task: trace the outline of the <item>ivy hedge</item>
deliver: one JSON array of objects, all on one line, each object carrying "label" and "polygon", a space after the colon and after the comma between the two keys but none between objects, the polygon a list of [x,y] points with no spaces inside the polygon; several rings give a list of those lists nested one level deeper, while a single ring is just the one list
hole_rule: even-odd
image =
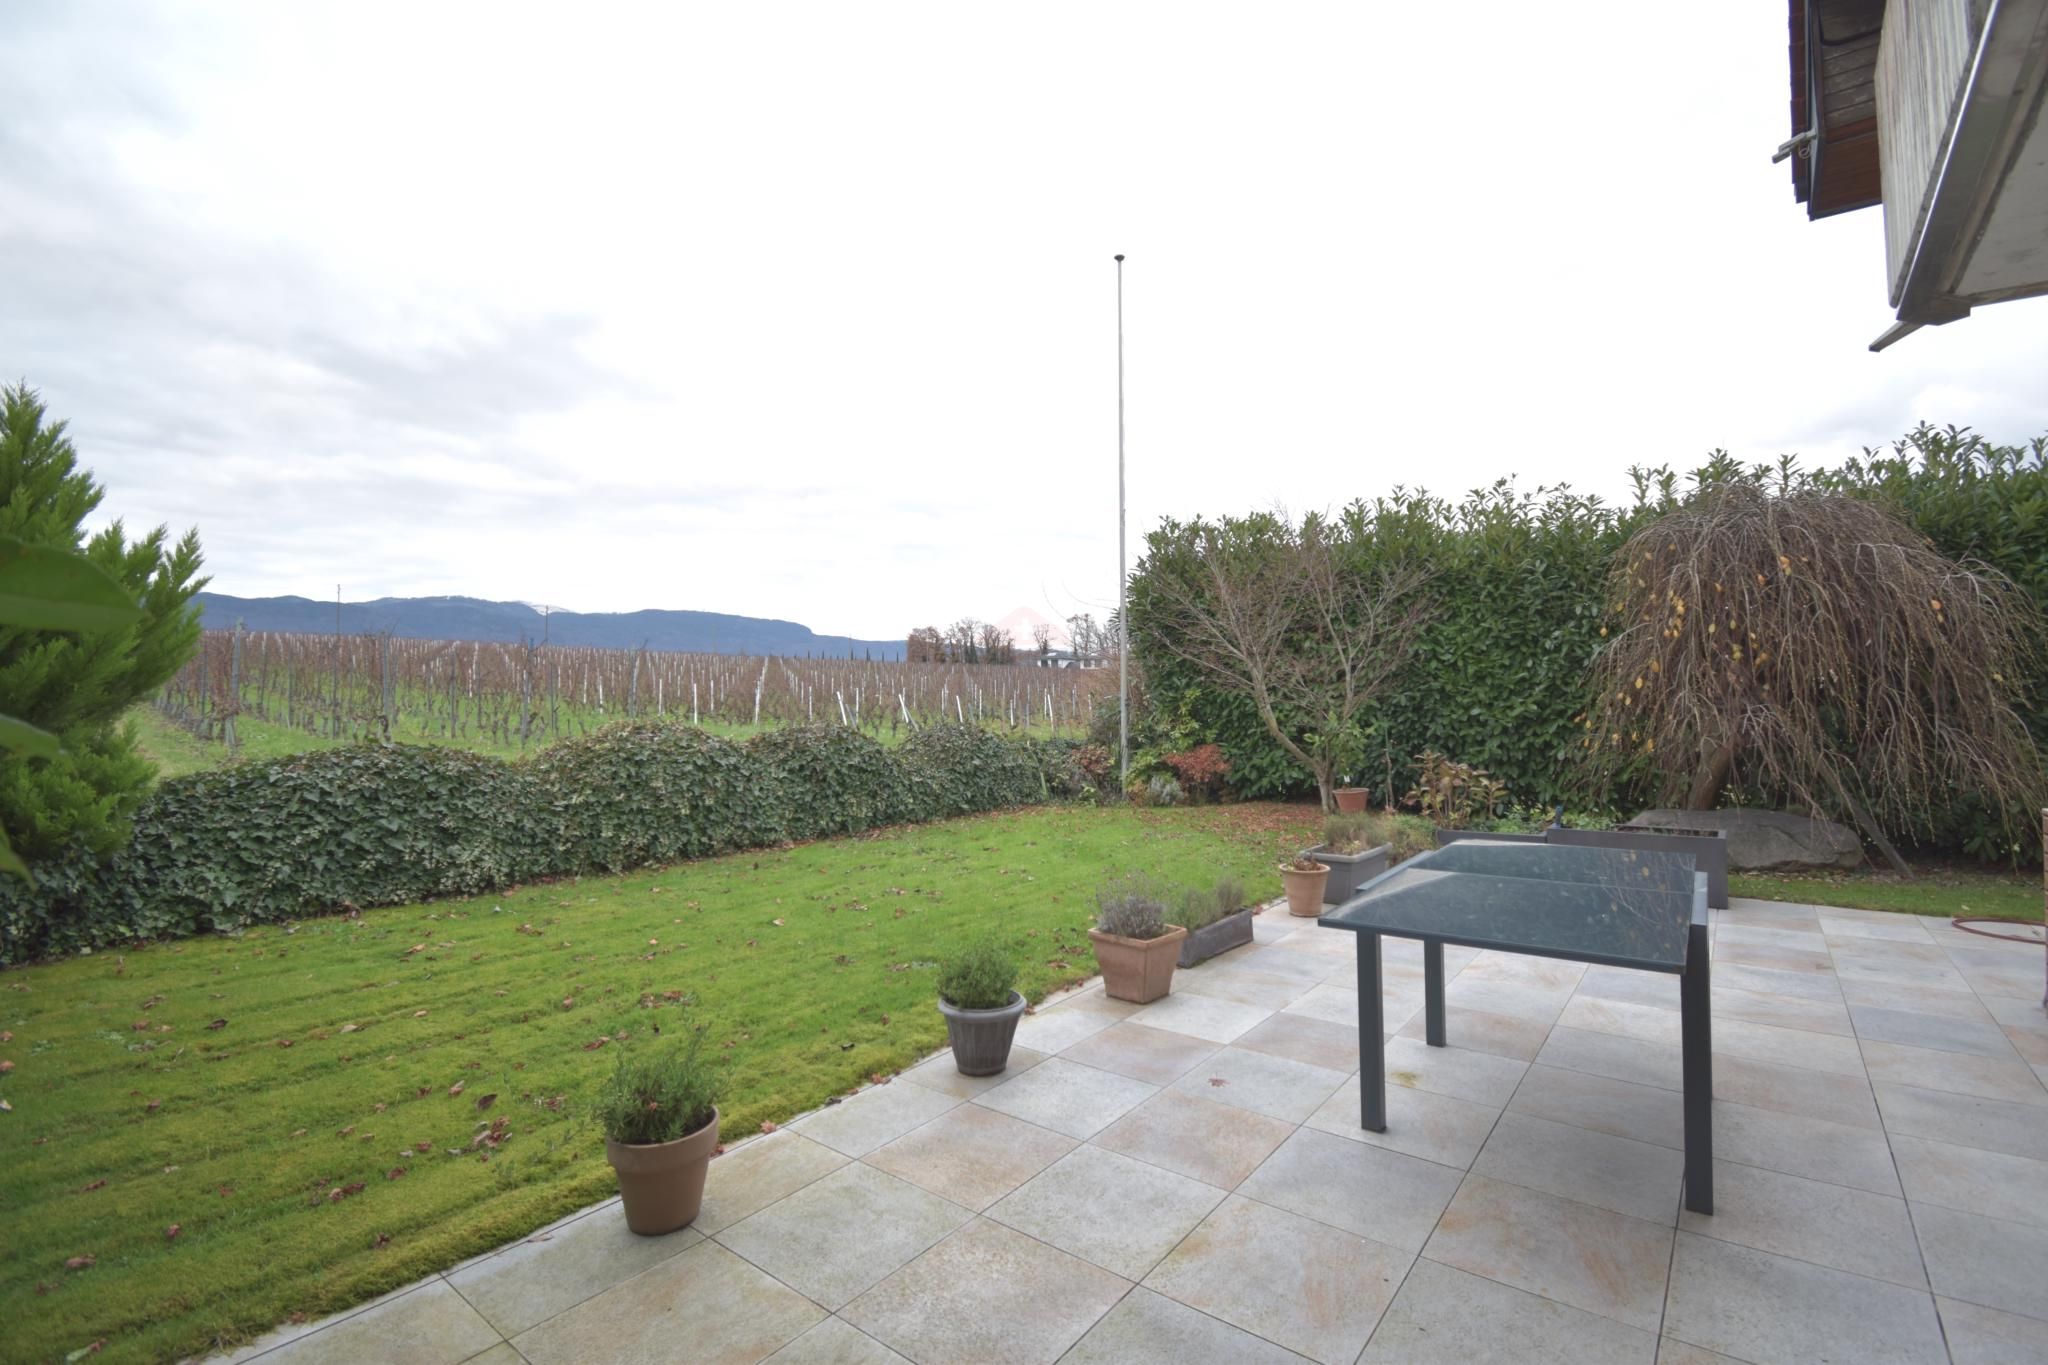
[{"label": "ivy hedge", "polygon": [[108,858],[80,850],[38,862],[31,885],[0,878],[0,965],[141,939],[172,938],[315,914],[481,892],[538,878],[620,870],[1070,796],[1081,790],[1071,741],[1004,739],[980,729],[942,727],[921,731],[893,752],[860,733],[825,726],[774,731],[740,745],[679,723],[625,722],[513,762],[443,747],[366,744],[235,766],[162,782],[137,813],[128,845]]}]

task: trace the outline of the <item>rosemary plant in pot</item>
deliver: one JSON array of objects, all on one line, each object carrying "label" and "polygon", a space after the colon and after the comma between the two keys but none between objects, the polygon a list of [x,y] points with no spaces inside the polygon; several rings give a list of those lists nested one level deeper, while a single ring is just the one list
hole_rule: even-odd
[{"label": "rosemary plant in pot", "polygon": [[1183,926],[1168,924],[1165,919],[1166,902],[1162,893],[1145,879],[1128,877],[1106,887],[1098,896],[1097,925],[1089,931],[1108,997],[1147,1004],[1168,995],[1180,948],[1189,931]]},{"label": "rosemary plant in pot", "polygon": [[992,940],[983,940],[943,964],[938,977],[938,1008],[946,1022],[949,1040],[959,1073],[970,1076],[994,1075],[1004,1070],[1019,1021],[1027,1005],[1022,995],[1013,988],[1019,971],[1015,959]]},{"label": "rosemary plant in pot", "polygon": [[1251,942],[1253,938],[1253,910],[1247,906],[1244,887],[1232,878],[1223,878],[1210,888],[1186,889],[1171,919],[1189,931],[1179,950],[1178,967],[1185,969],[1231,949]]},{"label": "rosemary plant in pot", "polygon": [[719,1116],[716,1106],[718,1077],[700,1055],[703,1035],[700,1029],[687,1044],[623,1053],[594,1104],[594,1116],[605,1133],[607,1156],[617,1174],[626,1220],[631,1232],[659,1236],[690,1224],[700,1211],[708,1164],[717,1147]]}]

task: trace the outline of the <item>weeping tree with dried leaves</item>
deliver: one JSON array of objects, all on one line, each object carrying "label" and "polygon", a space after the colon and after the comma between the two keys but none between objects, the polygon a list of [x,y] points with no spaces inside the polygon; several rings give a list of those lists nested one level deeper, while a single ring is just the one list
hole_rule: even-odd
[{"label": "weeping tree with dried leaves", "polygon": [[1610,577],[1608,642],[1592,667],[1593,702],[1583,721],[1584,776],[1606,790],[1648,782],[1662,802],[1706,811],[1733,787],[1851,822],[1903,874],[1908,869],[1886,835],[1930,830],[1930,809],[1955,789],[1973,792],[2015,834],[2043,801],[2044,758],[2020,717],[2021,685],[2040,663],[2041,624],[2033,603],[2002,575],[1981,564],[1948,560],[1918,533],[1873,501],[1823,491],[1785,465],[1774,488],[1761,470],[1745,475],[1724,461],[1692,496],[1645,526],[1619,551]]},{"label": "weeping tree with dried leaves", "polygon": [[1332,810],[1339,771],[1357,756],[1360,720],[1405,662],[1428,612],[1425,571],[1405,562],[1367,566],[1356,552],[1369,535],[1368,513],[1357,503],[1336,520],[1310,513],[1297,525],[1283,513],[1182,524],[1169,521],[1148,537],[1149,554],[1133,579],[1133,620],[1147,646],[1180,660],[1213,684],[1249,699],[1274,742],[1315,779],[1324,808]]}]

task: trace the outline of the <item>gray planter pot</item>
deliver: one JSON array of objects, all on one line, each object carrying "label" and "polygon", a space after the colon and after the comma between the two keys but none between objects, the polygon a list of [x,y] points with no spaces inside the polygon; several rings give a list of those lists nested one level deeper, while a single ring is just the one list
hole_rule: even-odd
[{"label": "gray planter pot", "polygon": [[1388,869],[1391,846],[1384,844],[1355,854],[1332,853],[1322,846],[1308,850],[1309,855],[1331,869],[1324,891],[1324,904],[1340,905],[1352,897],[1364,883]]},{"label": "gray planter pot", "polygon": [[1191,930],[1181,944],[1178,962],[1179,968],[1188,968],[1231,949],[1253,941],[1253,910],[1246,908],[1199,928]]},{"label": "gray planter pot", "polygon": [[1009,1004],[993,1009],[960,1009],[941,998],[937,1007],[946,1021],[949,1039],[959,1073],[970,1076],[994,1075],[1005,1070],[1017,1025],[1027,1007],[1022,995],[1013,990]]}]

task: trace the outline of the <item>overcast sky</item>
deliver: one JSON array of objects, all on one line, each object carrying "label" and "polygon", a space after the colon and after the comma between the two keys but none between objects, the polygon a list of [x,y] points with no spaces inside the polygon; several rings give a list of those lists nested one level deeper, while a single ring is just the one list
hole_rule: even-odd
[{"label": "overcast sky", "polygon": [[1114,252],[1125,252],[1132,552],[1159,517],[1334,504],[1404,483],[1452,495],[1505,475],[1621,496],[1630,463],[1692,464],[1711,448],[1833,461],[1929,419],[2016,441],[2048,429],[2048,300],[2000,305],[1872,356],[1864,346],[1889,323],[1877,210],[1809,224],[1771,150],[1790,133],[1783,6],[1413,5],[478,5],[117,5],[11,0],[0,9],[9,85],[0,122],[0,373],[39,388],[130,525],[198,525],[216,589],[239,594],[468,594],[598,610],[672,606],[781,617],[864,637],[1027,605],[1055,615],[1115,601]]}]

